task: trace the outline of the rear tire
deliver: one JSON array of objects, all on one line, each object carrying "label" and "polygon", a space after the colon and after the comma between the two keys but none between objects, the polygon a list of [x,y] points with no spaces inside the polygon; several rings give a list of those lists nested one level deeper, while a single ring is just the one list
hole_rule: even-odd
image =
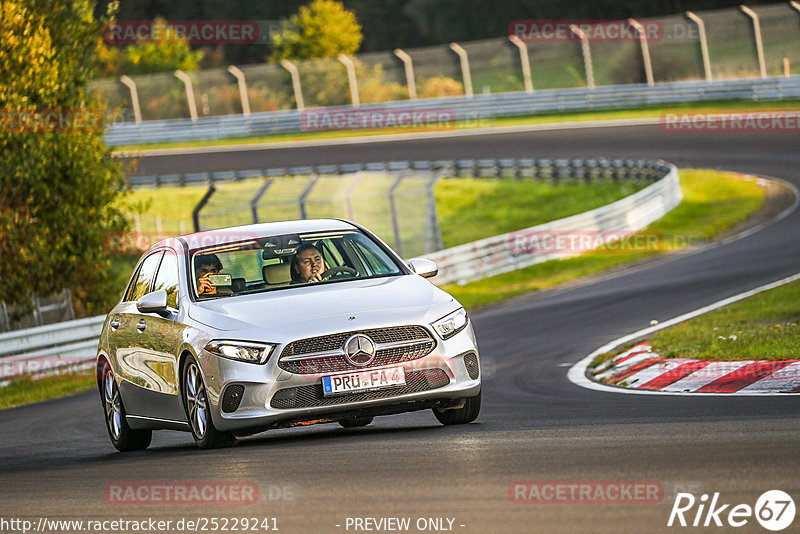
[{"label": "rear tire", "polygon": [[122,399],[110,365],[106,360],[101,365],[99,386],[105,417],[106,428],[110,439],[115,448],[121,452],[146,449],[152,441],[152,430],[137,430],[131,429],[126,420],[126,413]]},{"label": "rear tire", "polygon": [[209,449],[233,446],[236,442],[236,437],[230,432],[223,432],[216,429],[211,418],[205,387],[200,369],[194,357],[188,356],[183,364],[181,374],[181,391],[187,419],[197,446],[202,449]]},{"label": "rear tire", "polygon": [[338,421],[339,425],[345,428],[354,428],[366,426],[372,423],[374,419],[373,417],[364,417],[362,418],[353,418],[341,420]]},{"label": "rear tire", "polygon": [[446,410],[440,410],[434,407],[433,412],[438,421],[444,425],[468,424],[475,420],[478,416],[480,412],[481,402],[481,393],[479,392],[476,396],[467,398],[465,403],[462,408]]}]

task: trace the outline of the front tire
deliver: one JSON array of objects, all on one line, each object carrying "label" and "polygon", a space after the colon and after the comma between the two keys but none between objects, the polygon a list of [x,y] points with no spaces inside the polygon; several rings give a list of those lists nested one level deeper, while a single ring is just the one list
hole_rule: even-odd
[{"label": "front tire", "polygon": [[121,452],[146,449],[152,441],[152,430],[132,430],[126,421],[126,413],[123,402],[110,365],[107,361],[103,361],[101,370],[100,392],[104,410],[106,426],[111,441],[115,448]]},{"label": "front tire", "polygon": [[446,410],[440,410],[434,407],[433,412],[438,421],[444,425],[468,424],[475,420],[478,416],[480,412],[481,402],[481,393],[479,392],[476,396],[467,398],[463,407],[461,408]]},{"label": "front tire", "polygon": [[209,412],[209,407],[205,387],[200,369],[194,357],[190,356],[183,363],[181,377],[181,387],[184,406],[188,422],[193,436],[198,447],[202,449],[210,449],[233,446],[236,442],[236,438],[231,432],[221,432],[215,428]]}]

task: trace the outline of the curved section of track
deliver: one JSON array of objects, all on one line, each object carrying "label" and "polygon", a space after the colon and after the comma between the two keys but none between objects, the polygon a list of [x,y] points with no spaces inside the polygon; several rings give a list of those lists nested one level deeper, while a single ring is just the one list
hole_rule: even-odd
[{"label": "curved section of track", "polygon": [[[473,316],[485,366],[484,407],[477,423],[461,428],[439,426],[429,412],[379,419],[368,428],[345,430],[331,425],[266,433],[246,440],[232,450],[197,452],[188,434],[161,433],[147,452],[115,455],[105,434],[97,392],[0,413],[0,494],[6,515],[108,519],[120,516],[172,518],[217,515],[276,516],[282,532],[345,532],[346,517],[441,517],[454,518],[453,530],[461,532],[528,532],[534,526],[546,532],[665,531],[675,488],[721,493],[723,502],[753,504],[768,488],[795,492],[800,469],[798,397],[648,397],[612,394],[577,387],[566,379],[567,367],[602,344],[648,325],[651,319],[664,320],[800,271],[800,212],[796,211],[750,235],[579,286],[522,298]],[[710,167],[779,177],[800,185],[800,166],[795,135],[782,133],[725,134],[664,132],[656,125],[484,135],[342,146],[308,147],[147,158],[140,162],[140,174],[379,160],[502,157],[584,157],[663,158],[681,166]],[[113,505],[103,495],[107,483],[141,480],[210,480],[247,481],[259,484],[259,503],[248,506],[207,508],[183,504],[144,507]],[[515,504],[509,499],[509,485],[516,480],[658,480],[666,492],[661,504]],[[290,496],[271,493],[271,487],[292,487]]]}]

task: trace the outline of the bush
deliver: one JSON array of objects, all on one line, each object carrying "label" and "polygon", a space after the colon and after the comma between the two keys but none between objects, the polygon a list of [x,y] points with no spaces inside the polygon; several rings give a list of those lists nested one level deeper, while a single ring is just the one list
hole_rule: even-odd
[{"label": "bush", "polygon": [[459,82],[451,78],[443,76],[427,78],[422,84],[419,93],[419,98],[428,98],[454,96],[464,95],[463,85]]}]

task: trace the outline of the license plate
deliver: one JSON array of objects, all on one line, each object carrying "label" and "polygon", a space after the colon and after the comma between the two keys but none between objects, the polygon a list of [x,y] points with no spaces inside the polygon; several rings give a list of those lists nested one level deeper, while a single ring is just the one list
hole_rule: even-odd
[{"label": "license plate", "polygon": [[322,378],[324,396],[331,396],[361,392],[394,387],[405,385],[405,376],[403,366],[363,371],[337,375],[326,376]]}]

